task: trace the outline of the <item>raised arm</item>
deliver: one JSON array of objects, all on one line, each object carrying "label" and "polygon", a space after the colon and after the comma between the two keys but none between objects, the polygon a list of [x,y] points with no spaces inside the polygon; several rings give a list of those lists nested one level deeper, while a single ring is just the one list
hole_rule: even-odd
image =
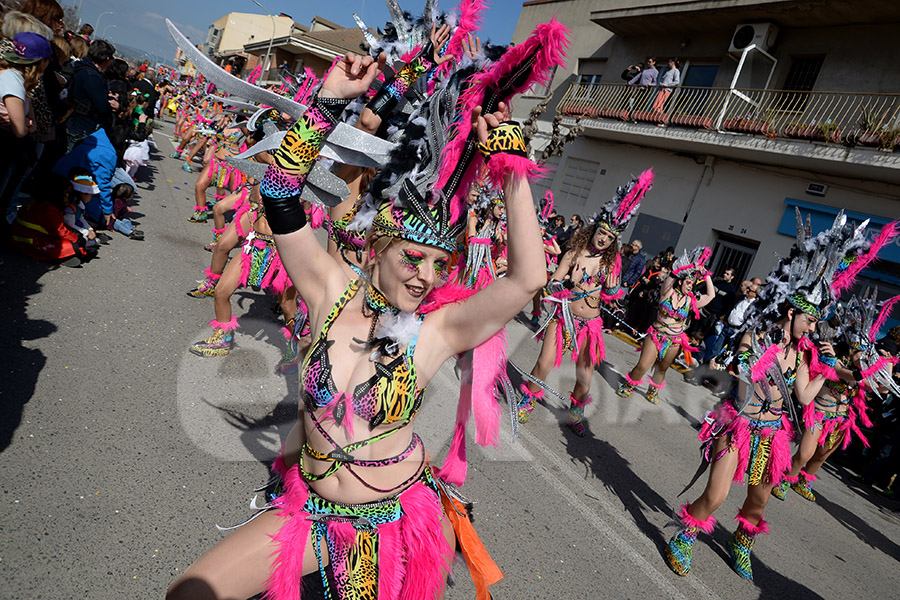
[{"label": "raised arm", "polygon": [[329,132],[336,126],[339,117],[350,100],[365,92],[384,64],[383,57],[378,61],[348,53],[332,70],[312,105],[290,130],[274,156],[274,163],[268,168],[260,189],[269,222],[283,263],[292,280],[312,311],[317,312],[326,292],[335,284],[342,287],[346,277],[337,261],[326,252],[306,223],[306,216],[299,198],[308,173],[312,167]]},{"label": "raised arm", "polygon": [[709,272],[707,272],[705,278],[706,290],[704,294],[698,299],[697,304],[700,309],[712,301],[716,294],[716,289],[713,283]]},{"label": "raised arm", "polygon": [[476,346],[488,339],[519,313],[546,281],[544,254],[529,184],[524,177],[509,175],[504,188],[508,218],[508,265],[506,276],[494,282],[465,301],[445,307],[434,314],[434,325],[445,344],[437,344],[440,363],[454,355]]}]

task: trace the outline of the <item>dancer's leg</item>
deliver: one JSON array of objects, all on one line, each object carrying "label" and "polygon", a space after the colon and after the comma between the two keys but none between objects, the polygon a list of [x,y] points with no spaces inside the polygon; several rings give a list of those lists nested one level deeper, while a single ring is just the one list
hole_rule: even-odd
[{"label": "dancer's leg", "polygon": [[658,350],[655,344],[648,334],[644,339],[640,356],[638,362],[630,372],[626,373],[625,377],[626,381],[621,384],[617,392],[618,395],[626,398],[632,395],[634,388],[641,384],[644,376],[657,360]]},{"label": "dancer's leg", "polygon": [[[249,598],[264,591],[274,563],[276,546],[271,537],[277,533],[285,521],[276,511],[269,511],[236,530],[207,551],[172,584],[167,593],[166,600],[215,600]],[[318,570],[315,550],[311,541],[308,541],[303,556],[302,575]],[[322,543],[323,562],[327,563],[327,547]]]}]

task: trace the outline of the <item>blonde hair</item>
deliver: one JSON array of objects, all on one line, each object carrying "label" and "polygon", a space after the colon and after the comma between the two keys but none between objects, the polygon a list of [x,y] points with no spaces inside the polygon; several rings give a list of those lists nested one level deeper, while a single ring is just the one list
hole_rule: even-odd
[{"label": "blonde hair", "polygon": [[64,64],[69,58],[71,54],[71,47],[68,41],[63,36],[55,36],[51,41],[52,48],[54,53],[54,57],[60,65]]},{"label": "blonde hair", "polygon": [[4,16],[2,27],[2,36],[11,40],[18,34],[28,32],[39,34],[49,40],[53,39],[54,33],[50,28],[35,17],[30,14],[17,11],[11,11]]},{"label": "blonde hair", "polygon": [[37,87],[41,80],[48,59],[42,59],[36,63],[25,65],[13,63],[0,58],[0,71],[4,71],[8,69],[15,69],[22,73],[24,80],[24,85],[26,92],[30,93]]},{"label": "blonde hair", "polygon": [[88,45],[85,40],[74,35],[69,41],[71,49],[71,55],[78,59],[82,59],[87,55],[88,49]]}]

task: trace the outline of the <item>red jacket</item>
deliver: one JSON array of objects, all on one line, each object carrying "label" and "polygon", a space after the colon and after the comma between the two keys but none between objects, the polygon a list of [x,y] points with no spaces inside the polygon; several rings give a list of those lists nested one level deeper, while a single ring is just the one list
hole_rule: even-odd
[{"label": "red jacket", "polygon": [[11,226],[11,247],[35,260],[55,260],[67,258],[82,252],[78,245],[79,237],[65,226],[62,211],[48,202],[37,200],[22,207],[18,212],[17,217]]}]

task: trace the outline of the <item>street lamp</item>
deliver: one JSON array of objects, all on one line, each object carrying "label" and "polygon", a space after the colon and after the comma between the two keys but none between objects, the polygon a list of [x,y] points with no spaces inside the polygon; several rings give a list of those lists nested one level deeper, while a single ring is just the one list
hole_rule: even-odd
[{"label": "street lamp", "polygon": [[276,31],[276,23],[273,15],[264,7],[256,0],[250,0],[255,4],[267,13],[270,17],[272,21],[272,32],[266,54],[265,63],[266,67],[270,68],[269,61],[273,43]]},{"label": "street lamp", "polygon": [[101,36],[101,39],[106,39],[106,31],[111,28],[115,28],[116,26],[117,25],[113,24],[105,27]]},{"label": "street lamp", "polygon": [[114,12],[110,11],[106,11],[104,12],[103,12],[99,15],[95,26],[95,30],[99,30],[99,28],[100,22],[103,16],[109,14],[115,14]]}]

